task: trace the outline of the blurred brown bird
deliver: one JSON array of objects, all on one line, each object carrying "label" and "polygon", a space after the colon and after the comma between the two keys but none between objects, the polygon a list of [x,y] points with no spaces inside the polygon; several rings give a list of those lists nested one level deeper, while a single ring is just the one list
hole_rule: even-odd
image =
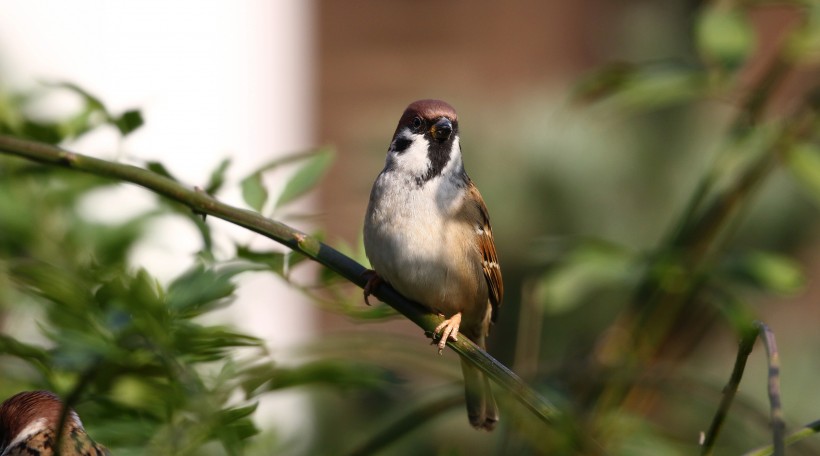
[{"label": "blurred brown bird", "polygon": [[[16,394],[0,405],[0,456],[49,456],[57,454],[57,430],[64,405],[57,396],[47,391],[31,391]],[[73,410],[69,410],[65,418],[65,425],[61,439],[59,454],[63,456],[110,456],[110,452],[104,447],[94,442],[87,434],[78,416]]]},{"label": "blurred brown bird", "polygon": [[[364,243],[367,255],[375,271],[365,288],[365,298],[381,279],[386,281],[406,297],[446,317],[434,332],[440,336],[439,351],[443,349],[448,339],[456,340],[460,332],[484,349],[491,322],[496,320],[503,295],[503,284],[487,208],[478,190],[464,170],[462,161],[457,114],[449,104],[438,100],[420,100],[409,105],[400,119],[387,153],[386,164],[373,185],[364,225]],[[477,367],[462,359],[469,422],[475,427],[489,431],[494,428],[499,417],[488,379]]]}]

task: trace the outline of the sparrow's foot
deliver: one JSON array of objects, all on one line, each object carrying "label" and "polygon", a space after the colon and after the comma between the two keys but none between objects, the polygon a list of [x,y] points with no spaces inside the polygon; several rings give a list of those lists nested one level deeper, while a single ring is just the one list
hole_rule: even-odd
[{"label": "sparrow's foot", "polygon": [[457,341],[458,332],[462,317],[461,313],[457,313],[449,319],[446,319],[436,327],[433,333],[440,336],[438,344],[439,354],[441,354],[449,337],[454,341]]},{"label": "sparrow's foot", "polygon": [[363,277],[367,280],[367,282],[364,287],[363,291],[365,303],[369,306],[371,306],[368,299],[378,287],[384,281],[378,274],[375,270],[368,269],[362,273]]}]

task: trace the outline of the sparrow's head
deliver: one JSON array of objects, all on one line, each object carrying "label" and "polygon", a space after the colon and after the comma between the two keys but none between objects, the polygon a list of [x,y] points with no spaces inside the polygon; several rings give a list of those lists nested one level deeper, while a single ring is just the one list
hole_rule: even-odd
[{"label": "sparrow's head", "polygon": [[453,107],[441,100],[420,100],[409,104],[400,119],[389,148],[386,169],[403,174],[412,179],[420,186],[432,179],[453,170],[462,171],[457,115]]},{"label": "sparrow's head", "polygon": [[[0,405],[0,452],[13,443],[25,439],[29,436],[46,429],[54,429],[58,427],[63,405],[59,398],[51,392],[45,391],[20,392],[8,399]],[[82,428],[82,424],[78,416],[73,410],[69,410],[66,420],[66,426]]]}]

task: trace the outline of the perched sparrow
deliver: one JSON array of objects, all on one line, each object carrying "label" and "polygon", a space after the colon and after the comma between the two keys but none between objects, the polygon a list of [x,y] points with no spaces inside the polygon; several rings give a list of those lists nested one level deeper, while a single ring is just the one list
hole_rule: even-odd
[{"label": "perched sparrow", "polygon": [[[8,399],[0,405],[0,456],[50,456],[56,454],[57,433],[63,405],[57,396],[47,391],[20,392]],[[65,425],[61,440],[61,447],[59,454],[63,456],[96,456],[111,455],[106,448],[96,443],[87,435],[78,416],[73,410],[69,410],[65,418]]]},{"label": "perched sparrow", "polygon": [[[462,162],[456,111],[444,101],[420,100],[409,105],[400,119],[387,153],[386,164],[373,185],[364,225],[364,243],[367,255],[375,271],[365,290],[365,298],[380,280],[384,280],[402,294],[446,318],[434,333],[440,335],[439,352],[443,349],[449,337],[456,341],[459,331],[483,349],[491,321],[495,321],[503,293],[503,285],[486,206],[478,190],[466,173]],[[461,364],[465,382],[467,411],[470,423],[478,429],[493,430],[499,417],[488,379],[480,370],[462,359]]]}]

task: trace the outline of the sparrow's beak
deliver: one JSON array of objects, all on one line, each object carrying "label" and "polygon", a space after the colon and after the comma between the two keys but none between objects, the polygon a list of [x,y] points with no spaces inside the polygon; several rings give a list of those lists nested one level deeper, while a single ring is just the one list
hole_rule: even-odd
[{"label": "sparrow's beak", "polygon": [[442,117],[432,126],[430,131],[433,138],[437,140],[442,142],[447,140],[451,135],[453,130],[451,121],[445,117]]}]

